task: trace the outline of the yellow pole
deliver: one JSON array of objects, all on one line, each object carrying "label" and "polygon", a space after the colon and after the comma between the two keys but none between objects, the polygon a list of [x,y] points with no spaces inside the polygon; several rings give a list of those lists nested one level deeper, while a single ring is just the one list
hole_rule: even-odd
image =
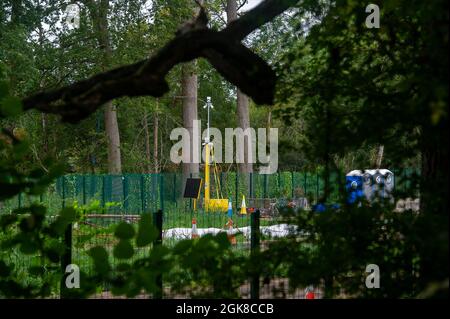
[{"label": "yellow pole", "polygon": [[206,142],[205,149],[205,192],[204,197],[205,211],[208,211],[209,207],[210,193],[210,173],[209,169],[210,155],[210,146],[209,142]]}]

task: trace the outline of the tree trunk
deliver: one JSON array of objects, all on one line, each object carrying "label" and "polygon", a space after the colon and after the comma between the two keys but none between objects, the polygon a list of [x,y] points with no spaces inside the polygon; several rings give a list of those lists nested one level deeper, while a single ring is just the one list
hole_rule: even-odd
[{"label": "tree trunk", "polygon": [[384,154],[384,145],[379,145],[377,154],[375,162],[375,167],[379,169],[381,166],[382,161]]},{"label": "tree trunk", "polygon": [[[159,142],[159,146],[158,165],[158,172],[160,172],[164,170],[164,164],[162,160],[164,152],[163,134],[163,130],[159,129],[158,128]],[[165,119],[164,127],[167,127],[168,123],[167,122],[167,117],[163,118]],[[158,123],[162,123],[162,118],[158,117]]]},{"label": "tree trunk", "polygon": [[144,131],[145,147],[146,163],[146,167],[145,172],[150,174],[151,170],[151,158],[150,141],[150,137],[148,123],[148,115],[147,110],[148,109],[144,108],[143,121],[142,123]]},{"label": "tree trunk", "polygon": [[271,127],[272,119],[272,114],[270,109],[269,109],[267,117],[267,122],[266,126],[267,134],[267,140],[269,140],[269,132]]},{"label": "tree trunk", "polygon": [[[43,144],[43,150],[46,156],[49,156],[49,149],[48,134],[48,130],[47,125],[48,127],[47,114],[45,113],[41,113],[42,136]],[[43,47],[44,35],[42,25],[39,25],[38,32],[39,40],[39,44],[42,48]],[[43,90],[45,86],[44,81],[44,70],[40,70],[41,74],[41,78],[39,86],[41,90]],[[21,1],[16,1],[19,2]]]},{"label": "tree trunk", "polygon": [[[239,122],[239,126],[245,131],[246,129],[250,128],[249,107],[249,98],[243,93],[238,89],[237,92],[237,113]],[[251,141],[246,137],[244,141],[244,159],[245,163],[239,164],[239,168],[240,172],[245,173],[249,173],[253,171],[253,167],[252,160],[254,154],[251,154]]]},{"label": "tree trunk", "polygon": [[[237,88],[237,113],[239,126],[245,131],[246,129],[250,128],[249,107],[249,98]],[[239,172],[244,173],[249,173],[253,171],[253,167],[252,160],[255,154],[251,154],[251,141],[245,137],[244,144],[244,163],[238,163]],[[227,0],[226,9],[227,19],[227,23],[237,19],[237,0]]]},{"label": "tree trunk", "polygon": [[[197,150],[194,147],[193,121],[198,119],[197,100],[198,80],[196,72],[196,62],[195,62],[182,65],[182,96],[183,118],[183,127],[187,129],[190,135],[189,142],[189,147],[187,144],[183,145],[183,150],[189,149],[190,155],[190,163],[182,163],[182,183],[181,192],[183,193],[186,179],[191,175],[194,176],[199,176],[199,163],[193,163],[194,154]],[[200,8],[196,8],[193,13],[197,15]],[[198,3],[203,4],[203,0],[199,0]]]},{"label": "tree trunk", "polygon": [[154,115],[154,119],[153,136],[154,152],[153,157],[154,161],[155,173],[158,173],[160,170],[159,162],[158,157],[158,140],[159,130],[158,132],[159,124],[159,116],[157,110]]},{"label": "tree trunk", "polygon": [[47,116],[45,113],[41,113],[42,132],[43,148],[43,150],[46,156],[49,156],[48,136],[47,129]]},{"label": "tree trunk", "polygon": [[[105,122],[105,131],[107,138],[108,148],[107,146],[108,154],[108,172],[112,174],[120,174],[122,170],[120,144],[120,134],[118,124],[116,107],[109,101],[105,106],[104,118]],[[93,21],[93,25],[96,33],[100,48],[103,52],[103,58],[102,65],[103,69],[108,68],[111,60],[112,52],[108,27],[108,17],[107,17],[109,6],[109,0],[101,0],[94,4],[90,8],[91,16]]]},{"label": "tree trunk", "polygon": [[105,130],[107,138],[108,146],[108,172],[112,174],[121,174],[121,159],[120,142],[120,138],[118,124],[117,119],[116,108],[111,102],[107,102],[105,106],[105,110],[104,114],[105,120]]},{"label": "tree trunk", "polygon": [[190,137],[189,139],[183,147],[184,150],[189,150],[190,154],[190,163],[183,163],[183,186],[185,183],[185,179],[191,175],[198,176],[199,170],[199,163],[193,163],[194,147],[193,149],[194,144],[193,123],[198,118],[197,101],[197,75],[194,70],[195,66],[193,63],[184,65],[182,66],[182,74],[183,118],[183,126],[189,131]]}]

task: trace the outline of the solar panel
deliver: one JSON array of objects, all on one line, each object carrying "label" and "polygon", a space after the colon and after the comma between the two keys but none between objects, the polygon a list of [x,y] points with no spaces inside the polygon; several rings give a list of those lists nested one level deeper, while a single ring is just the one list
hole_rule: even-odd
[{"label": "solar panel", "polygon": [[199,196],[202,179],[200,178],[187,178],[185,186],[184,194],[184,198],[190,198],[197,199]]}]

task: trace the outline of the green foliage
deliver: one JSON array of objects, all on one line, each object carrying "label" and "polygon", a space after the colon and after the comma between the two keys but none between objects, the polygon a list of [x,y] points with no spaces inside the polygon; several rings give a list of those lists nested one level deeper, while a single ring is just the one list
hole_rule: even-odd
[{"label": "green foliage", "polygon": [[132,238],[135,234],[135,232],[134,228],[130,224],[122,222],[123,223],[118,224],[115,231],[114,235],[118,238],[127,240]]},{"label": "green foliage", "polygon": [[110,270],[111,269],[108,261],[108,254],[105,248],[99,246],[95,247],[94,247],[89,250],[89,255],[93,258],[94,268],[97,273],[103,275],[107,275]]},{"label": "green foliage", "polygon": [[[282,240],[274,243],[258,257],[262,260],[271,260],[262,270],[263,276],[269,277],[283,269],[289,276],[291,288],[302,287],[309,285],[325,286],[325,297],[356,298],[413,298],[426,289],[429,283],[418,279],[422,276],[420,262],[423,257],[421,235],[429,229],[430,219],[407,210],[403,213],[393,212],[389,205],[364,205],[360,207],[347,207],[338,211],[330,210],[319,214],[301,210],[294,215],[292,209],[284,208],[284,214],[295,218],[295,223],[303,233],[301,243],[290,240]],[[365,288],[366,268],[368,264],[376,264],[380,267],[381,284],[379,289],[369,289]],[[441,218],[432,224],[442,222],[446,219]],[[286,250],[290,252],[289,256],[285,255]]]},{"label": "green foliage", "polygon": [[[142,293],[159,294],[161,276],[175,294],[199,297],[238,298],[238,289],[251,275],[262,274],[265,280],[288,275],[291,288],[324,283],[327,297],[431,297],[448,295],[448,288],[440,284],[448,280],[448,183],[448,171],[443,168],[448,162],[448,128],[448,8],[446,1],[425,2],[397,0],[382,4],[381,29],[369,30],[364,25],[366,4],[350,0],[326,1],[307,0],[245,41],[275,66],[280,77],[275,114],[279,118],[267,124],[271,109],[252,109],[252,121],[260,127],[286,124],[280,139],[283,167],[310,166],[326,175],[330,166],[366,167],[376,145],[386,145],[386,165],[410,163],[423,168],[420,183],[421,213],[393,213],[393,206],[362,203],[360,207],[349,207],[342,202],[341,210],[317,214],[301,211],[292,216],[286,211],[286,222],[296,224],[302,231],[302,238],[288,238],[271,243],[268,249],[248,257],[233,251],[225,234],[178,242],[171,248],[155,243],[158,236],[150,214],[142,214],[137,228],[127,223],[87,232],[77,238],[75,245],[88,251],[89,259],[81,275],[82,289],[63,292],[72,297],[89,297],[107,284],[114,295],[133,297]],[[101,111],[77,126],[67,126],[52,116],[23,112],[19,96],[71,83],[102,71],[104,58],[95,40],[97,35],[91,20],[95,8],[82,5],[80,29],[58,28],[59,2],[45,1],[40,6],[28,1],[9,21],[7,4],[0,7],[0,203],[19,194],[40,195],[56,177],[67,171],[104,171],[107,163]],[[0,297],[54,297],[62,277],[60,263],[66,251],[64,236],[69,227],[75,224],[84,231],[87,212],[103,212],[99,202],[63,208],[56,217],[49,216],[44,205],[31,203],[0,216]],[[173,36],[180,23],[192,17],[194,1],[153,1],[151,10],[144,10],[145,1],[111,2],[110,36],[113,49],[108,68],[135,62],[154,52]],[[160,159],[168,158],[169,131],[181,124],[179,66],[167,78],[175,94],[156,100],[146,98],[118,100],[123,153],[130,154],[124,162],[125,171],[147,171],[150,164],[146,142],[152,134],[140,134],[147,129],[141,116],[159,115]],[[205,61],[201,60],[194,67],[199,73],[199,99],[212,96],[215,107],[212,123],[219,128],[235,126],[232,89]],[[378,263],[382,276],[381,289],[369,290],[364,287],[365,265]],[[213,17],[211,24],[216,28],[223,27],[219,0],[207,3]],[[97,235],[112,235],[112,246],[90,245]],[[285,185],[276,188],[279,196],[288,196]],[[173,170],[178,167],[166,165],[164,169]],[[41,25],[43,20],[49,26],[44,30]],[[205,119],[206,112],[200,111],[200,118]]]},{"label": "green foliage", "polygon": [[[431,106],[446,104],[448,91],[445,87],[448,82],[441,70],[446,69],[446,59],[442,55],[441,43],[447,43],[446,32],[426,32],[434,23],[438,25],[448,17],[441,8],[445,5],[443,1],[434,2],[432,6],[417,2],[398,1],[396,5],[382,5],[382,28],[369,30],[364,25],[366,14],[364,8],[366,4],[343,0],[332,5],[320,24],[313,26],[307,36],[291,42],[291,47],[280,61],[279,106],[276,112],[287,124],[296,118],[304,118],[305,151],[313,159],[324,158],[324,153],[343,155],[358,148],[379,143],[385,144],[389,160],[395,165],[415,155],[426,132],[422,131],[417,127],[429,127],[433,118],[445,121],[447,112]],[[442,65],[421,62],[425,56],[431,61],[441,61]],[[302,25],[298,24],[300,34]]]},{"label": "green foliage", "polygon": [[118,242],[114,248],[114,257],[115,257],[119,259],[129,259],[133,256],[134,252],[133,247],[129,241],[127,240],[123,240],[123,239]]},{"label": "green foliage", "polygon": [[7,97],[3,97],[0,103],[0,114],[5,117],[12,117],[18,115],[22,112],[22,107],[20,99],[10,96],[5,96]]},{"label": "green foliage", "polygon": [[152,218],[151,214],[143,214],[140,219],[139,224],[138,230],[136,238],[136,245],[139,247],[143,247],[149,244],[157,238],[157,232],[156,228],[152,225]]},{"label": "green foliage", "polygon": [[248,276],[248,271],[244,267],[246,258],[235,254],[230,248],[230,244],[225,233],[216,236],[206,235],[197,240],[188,240],[180,241],[173,249],[174,266],[170,271],[169,275],[166,277],[169,281],[174,292],[191,295],[194,297],[233,298],[239,297],[238,288]]}]

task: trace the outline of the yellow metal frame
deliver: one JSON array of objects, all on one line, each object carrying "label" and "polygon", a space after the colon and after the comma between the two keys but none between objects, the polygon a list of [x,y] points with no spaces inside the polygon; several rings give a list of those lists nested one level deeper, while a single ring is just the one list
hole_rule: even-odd
[{"label": "yellow metal frame", "polygon": [[[204,207],[204,211],[217,211],[226,212],[228,209],[228,199],[224,199],[222,198],[220,182],[218,175],[218,170],[216,164],[214,160],[214,154],[213,145],[210,141],[205,144],[205,176]],[[216,193],[217,199],[210,199],[210,163],[212,157],[214,178],[216,185]]]},{"label": "yellow metal frame", "polygon": [[[197,200],[199,199],[200,195],[200,190],[197,197],[197,199],[196,197],[193,201],[193,209],[196,210],[197,208]],[[204,180],[200,179],[200,185],[199,189],[201,189],[203,181]]]}]

